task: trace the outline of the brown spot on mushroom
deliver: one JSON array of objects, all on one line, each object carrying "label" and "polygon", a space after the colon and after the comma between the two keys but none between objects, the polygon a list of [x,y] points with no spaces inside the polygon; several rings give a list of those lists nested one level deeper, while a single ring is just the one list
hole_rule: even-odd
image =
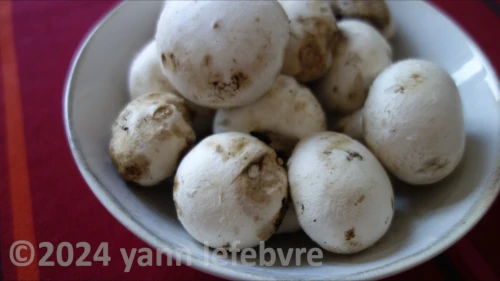
[{"label": "brown spot on mushroom", "polygon": [[258,216],[254,216],[253,218],[254,222],[258,222],[260,219],[260,217]]},{"label": "brown spot on mushroom", "polygon": [[306,105],[306,103],[304,101],[300,102],[301,101],[294,103],[294,110],[295,112],[299,112],[305,109]]},{"label": "brown spot on mushroom", "polygon": [[174,177],[173,190],[174,194],[177,190],[179,185],[179,183],[177,175]]},{"label": "brown spot on mushroom", "polygon": [[272,223],[274,230],[273,232],[277,231],[277,230],[281,224],[284,217],[288,209],[287,200],[286,198],[282,198],[281,204],[283,205],[281,207],[277,214],[273,217],[272,222]]},{"label": "brown spot on mushroom", "polygon": [[125,180],[130,181],[136,181],[140,179],[149,172],[150,162],[146,156],[142,155],[137,155],[125,163],[120,163],[119,172]]},{"label": "brown spot on mushroom", "polygon": [[207,67],[211,65],[212,61],[212,57],[211,56],[207,54],[207,55],[204,56],[203,61],[204,66],[208,66]]},{"label": "brown spot on mushroom", "polygon": [[391,197],[391,209],[394,210],[394,197]]},{"label": "brown spot on mushroom", "polygon": [[237,138],[232,141],[230,145],[229,152],[233,157],[239,155],[249,142],[250,141],[246,138]]},{"label": "brown spot on mushroom", "polygon": [[142,96],[143,99],[154,101],[156,103],[159,99],[162,105],[160,106],[153,112],[152,117],[154,119],[160,121],[164,118],[170,116],[174,110],[171,106],[180,112],[183,118],[186,122],[191,123],[192,118],[192,114],[188,107],[183,99],[173,94],[167,93],[153,93],[146,95]]},{"label": "brown spot on mushroom", "polygon": [[241,88],[239,87],[244,87],[245,83],[249,82],[248,81],[248,77],[245,73],[240,71],[240,72],[233,73],[233,74],[231,77],[231,81],[234,86],[234,88],[237,90]]},{"label": "brown spot on mushroom", "polygon": [[345,230],[344,236],[345,234],[345,240],[348,241],[349,241],[355,237],[355,229],[354,227],[350,229],[346,231]]},{"label": "brown spot on mushroom", "polygon": [[325,149],[324,151],[331,151],[335,149],[344,150],[347,148],[352,141],[352,139],[344,135],[337,134],[331,135],[330,134],[320,137],[321,140],[330,140],[328,145]]},{"label": "brown spot on mushroom", "polygon": [[389,220],[389,217],[387,217],[384,223],[385,224],[387,224]]},{"label": "brown spot on mushroom", "polygon": [[259,16],[258,18],[257,16],[255,19],[255,22],[259,22],[260,20]]},{"label": "brown spot on mushroom", "polygon": [[174,198],[174,204],[177,214],[179,217],[183,216],[183,213],[176,200]]},{"label": "brown spot on mushroom", "polygon": [[222,248],[226,248],[226,249],[230,247],[230,245],[228,242],[224,244],[223,243]]},{"label": "brown spot on mushroom", "polygon": [[396,85],[392,87],[392,91],[394,91],[394,93],[398,93],[402,94],[406,91],[405,90],[404,86],[400,85]]},{"label": "brown spot on mushroom", "polygon": [[158,120],[163,120],[171,116],[173,113],[172,109],[167,105],[165,105],[158,107],[153,113],[152,118]]},{"label": "brown spot on mushroom", "polygon": [[241,71],[233,71],[229,81],[227,82],[222,79],[222,75],[219,73],[214,73],[210,75],[211,77],[208,81],[210,86],[213,88],[213,93],[208,97],[217,101],[226,100],[231,98],[235,96],[240,89],[248,87],[251,83],[249,76],[245,72]]},{"label": "brown spot on mushroom", "polygon": [[414,85],[412,86],[417,86],[419,84],[424,82],[424,77],[418,73],[413,73],[411,76],[411,77],[414,81]]},{"label": "brown spot on mushroom", "polygon": [[444,168],[448,165],[448,159],[442,160],[438,157],[435,157],[423,163],[423,165],[420,169],[415,172],[420,173],[425,173],[432,172],[430,173],[436,172]]},{"label": "brown spot on mushroom", "polygon": [[219,26],[219,22],[217,19],[213,24],[213,29],[217,29],[221,26]]},{"label": "brown spot on mushroom", "polygon": [[231,184],[234,188],[236,197],[244,212],[254,217],[258,211],[264,206],[268,205],[271,199],[271,193],[277,192],[286,181],[286,174],[284,168],[276,164],[276,157],[275,153],[264,152],[266,154],[256,155],[254,159],[248,160],[245,161],[245,165],[237,177],[233,180]]},{"label": "brown spot on mushroom", "polygon": [[175,125],[173,125],[170,129],[170,130],[174,136],[175,135],[177,138],[182,139],[183,139],[185,135],[183,131],[181,130],[179,126]]},{"label": "brown spot on mushroom", "polygon": [[270,224],[266,225],[257,235],[257,239],[258,238],[263,241],[266,240],[274,234],[277,230],[281,224],[282,221],[287,211],[288,207],[286,198],[282,198],[280,211],[278,211],[272,219]]},{"label": "brown spot on mushroom", "polygon": [[277,161],[278,165],[283,166],[284,162],[285,161],[281,158],[278,158]]},{"label": "brown spot on mushroom", "polygon": [[359,204],[363,202],[365,198],[365,196],[363,195],[357,200],[356,204]]},{"label": "brown spot on mushroom", "polygon": [[167,68],[167,59],[165,55],[166,54],[162,54],[161,56],[162,62],[164,68]]},{"label": "brown spot on mushroom", "polygon": [[346,151],[348,155],[347,154],[346,158],[348,161],[352,161],[353,159],[358,158],[361,162],[363,159],[363,157],[357,152]]},{"label": "brown spot on mushroom", "polygon": [[[176,58],[174,54],[172,53],[168,53],[167,55],[170,59],[170,60],[172,63],[172,71],[176,72],[177,68],[179,65],[178,61],[176,61]],[[166,65],[165,63],[164,65]]]},{"label": "brown spot on mushroom", "polygon": [[302,67],[302,71],[297,76],[298,80],[303,81],[310,81],[319,78],[326,70],[326,56],[328,55],[318,43],[316,39],[313,35],[308,33],[303,39],[303,43],[299,51],[299,60]]},{"label": "brown spot on mushroom", "polygon": [[219,153],[223,153],[224,151],[221,145],[219,144],[217,144],[216,147],[216,152]]}]

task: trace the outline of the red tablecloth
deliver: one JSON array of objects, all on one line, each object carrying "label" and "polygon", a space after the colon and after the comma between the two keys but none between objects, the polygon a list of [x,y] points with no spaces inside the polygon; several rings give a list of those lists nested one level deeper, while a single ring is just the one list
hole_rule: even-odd
[{"label": "red tablecloth", "polygon": [[[62,109],[63,86],[70,61],[78,45],[91,26],[115,5],[116,1],[1,1],[0,2],[0,224],[1,255],[0,279],[11,280],[166,280],[219,279],[185,266],[155,266],[141,267],[136,264],[126,274],[119,249],[141,248],[147,246],[122,226],[104,209],[91,192],[77,170],[70,153],[63,128]],[[500,215],[500,204],[498,200],[484,219],[463,239],[447,251],[431,261],[390,279],[396,280],[421,278],[430,280],[465,279],[496,280],[500,278],[500,260],[497,255],[500,248],[500,233],[496,216]],[[67,266],[41,266],[15,267],[9,257],[9,250],[14,242],[20,240],[29,240],[36,246],[43,241],[57,245],[67,241],[75,248],[78,242],[86,241],[93,248],[87,260],[91,260],[96,249],[101,242],[108,242],[110,261],[108,266],[96,262],[90,267]],[[434,3],[456,20],[480,45],[492,61],[498,71],[500,67],[500,3],[493,1],[435,1]],[[46,252],[46,248],[37,250],[37,259],[41,258]],[[83,248],[75,250],[75,260],[82,254]],[[55,249],[48,261],[55,261],[57,253]]]}]

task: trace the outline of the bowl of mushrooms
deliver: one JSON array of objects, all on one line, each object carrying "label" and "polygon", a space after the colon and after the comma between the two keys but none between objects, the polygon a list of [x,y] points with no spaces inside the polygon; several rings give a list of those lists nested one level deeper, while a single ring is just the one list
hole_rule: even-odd
[{"label": "bowl of mushrooms", "polygon": [[[499,83],[489,61],[473,41],[448,17],[428,3],[417,1],[127,1],[120,4],[89,33],[76,54],[67,80],[64,108],[66,131],[76,164],[97,198],[124,226],[153,247],[203,271],[231,279],[256,280],[316,280],[379,279],[416,266],[448,248],[476,224],[496,198],[500,184],[500,136]],[[307,255],[293,249],[320,250],[319,263],[309,264]],[[266,251],[282,252],[273,264],[261,252],[264,243]],[[234,256],[206,255],[215,250],[229,250]],[[255,251],[252,265],[245,261],[244,252]]]}]

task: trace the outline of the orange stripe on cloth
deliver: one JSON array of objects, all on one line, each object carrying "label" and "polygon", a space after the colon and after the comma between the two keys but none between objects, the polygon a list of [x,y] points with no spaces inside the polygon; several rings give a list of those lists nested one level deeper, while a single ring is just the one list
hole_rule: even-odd
[{"label": "orange stripe on cloth", "polygon": [[[13,221],[13,237],[15,241],[22,240],[27,240],[33,244],[35,252],[34,262],[30,265],[25,267],[20,266],[16,268],[18,280],[39,280],[39,275],[38,260],[36,257],[36,251],[38,247],[36,243],[33,220],[32,205],[27,161],[26,152],[21,98],[15,46],[12,19],[12,3],[9,1],[0,1],[0,55],[3,77],[6,132],[7,155],[8,171]],[[24,255],[28,255],[28,251],[21,251]]]}]

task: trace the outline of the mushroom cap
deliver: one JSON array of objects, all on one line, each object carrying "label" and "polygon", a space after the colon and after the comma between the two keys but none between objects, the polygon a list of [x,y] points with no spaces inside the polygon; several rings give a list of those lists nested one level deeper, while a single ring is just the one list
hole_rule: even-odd
[{"label": "mushroom cap", "polygon": [[364,130],[364,136],[366,143],[378,158],[390,172],[400,179],[411,184],[428,184],[436,182],[447,176],[456,168],[464,153],[466,139],[462,104],[458,89],[454,81],[447,72],[435,63],[423,60],[410,59],[396,63],[380,74],[374,82],[363,110]]},{"label": "mushroom cap", "polygon": [[192,128],[188,109],[181,98],[169,93],[154,93],[143,95],[129,103],[121,112],[112,127],[112,134],[109,147],[110,158],[122,177],[126,180],[145,186],[154,185],[172,175],[175,171],[179,158],[184,150],[195,142],[195,134]]},{"label": "mushroom cap", "polygon": [[[271,89],[259,99],[253,103],[244,107],[218,110],[215,117],[213,131],[216,133],[234,131],[247,133],[256,132],[267,134],[271,140],[279,144],[275,146],[272,142],[268,144],[277,150],[281,143],[286,145],[286,140],[292,140],[292,147],[299,140],[317,132],[324,131],[326,127],[325,115],[321,106],[316,98],[308,88],[298,83],[294,78],[284,75],[279,75]],[[278,140],[278,136],[282,136],[283,140]]]},{"label": "mushroom cap", "polygon": [[[158,52],[155,41],[153,40],[143,47],[134,59],[130,67],[128,80],[129,86],[129,94],[132,100],[142,95],[152,93],[172,93],[179,96],[179,94],[171,84],[166,76],[163,72],[161,64],[161,57]],[[201,138],[212,133],[212,124],[215,114],[214,110],[200,106],[185,99],[185,102],[191,112],[192,118],[192,125],[196,135]]]},{"label": "mushroom cap", "polygon": [[256,100],[268,90],[281,70],[286,46],[289,39],[289,23],[283,8],[275,1],[167,1],[157,25],[156,40],[162,59],[163,69],[170,81],[183,96],[193,102],[203,106],[214,108],[226,108],[246,105]]},{"label": "mushroom cap", "polygon": [[282,219],[286,210],[288,191],[287,175],[285,169],[279,164],[275,151],[256,138],[244,133],[231,132],[212,135],[206,138],[199,143],[184,157],[179,166],[174,182],[174,199],[179,220],[190,235],[200,242],[212,247],[226,247],[237,241],[242,244],[236,245],[242,248],[257,246],[260,241],[264,241],[274,234]]},{"label": "mushroom cap", "polygon": [[285,56],[282,73],[293,77],[302,82],[309,82],[317,79],[323,76],[331,66],[332,62],[331,50],[334,44],[336,38],[337,28],[336,21],[327,1],[310,0],[304,1],[295,1],[281,0],[280,3],[283,7],[290,21],[290,39],[286,48]]},{"label": "mushroom cap", "polygon": [[324,249],[336,253],[345,254],[358,252],[371,246],[385,234],[392,220],[394,212],[394,200],[392,187],[388,176],[382,166],[371,152],[361,144],[345,135],[332,132],[323,132],[302,140],[298,143],[288,163],[288,174],[291,194],[300,225],[309,237]]},{"label": "mushroom cap", "polygon": [[392,51],[391,47],[385,39],[370,25],[360,20],[349,19],[338,22],[338,27],[340,31],[340,39],[335,48],[332,66],[326,75],[315,83],[314,90],[323,106],[329,110],[334,110],[343,113],[349,113],[361,108],[365,102],[368,91],[371,84],[378,74],[392,64]]},{"label": "mushroom cap", "polygon": [[390,10],[384,0],[330,0],[330,4],[334,14],[338,19],[353,18],[363,20],[369,23],[382,33],[385,38],[390,39],[395,33],[395,27]]},{"label": "mushroom cap", "polygon": [[352,138],[358,141],[363,142],[363,127],[362,108],[337,120],[333,125],[333,131],[347,135]]},{"label": "mushroom cap", "polygon": [[158,53],[155,41],[153,40],[145,45],[135,56],[130,66],[128,77],[128,84],[129,94],[132,100],[144,94],[155,93],[178,93],[164,74],[162,70],[161,61],[161,57]]},{"label": "mushroom cap", "polygon": [[287,210],[281,223],[277,231],[276,230],[276,234],[280,234],[291,233],[299,231],[301,229],[300,224],[298,220],[293,202],[289,201],[288,200],[288,205]]}]

